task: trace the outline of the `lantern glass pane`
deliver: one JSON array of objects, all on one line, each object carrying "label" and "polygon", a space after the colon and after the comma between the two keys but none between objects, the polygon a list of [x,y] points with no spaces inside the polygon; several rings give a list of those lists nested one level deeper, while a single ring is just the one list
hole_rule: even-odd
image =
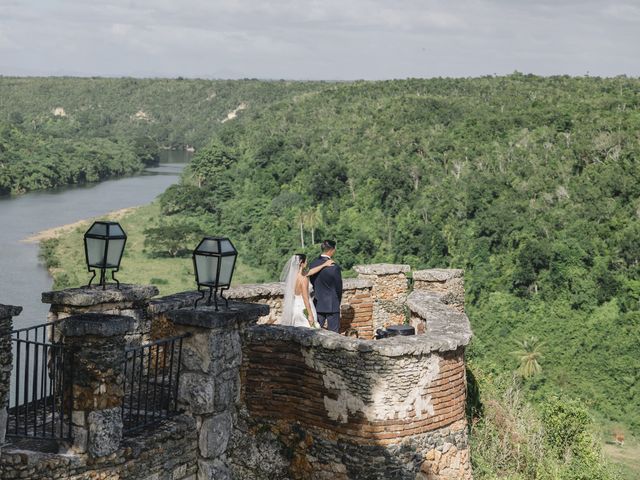
[{"label": "lantern glass pane", "polygon": [[234,256],[227,256],[221,258],[221,264],[219,284],[222,285],[229,285],[231,281],[231,277],[233,272],[233,268],[235,263],[236,257]]},{"label": "lantern glass pane", "polygon": [[236,251],[231,242],[227,239],[223,239],[220,243],[220,249],[221,253],[228,253],[233,252],[235,253]]},{"label": "lantern glass pane", "polygon": [[198,251],[210,253],[219,253],[219,245],[218,241],[210,239],[204,239],[198,247],[197,250]]},{"label": "lantern glass pane", "polygon": [[205,284],[216,285],[216,276],[219,257],[205,256],[195,254],[195,258],[197,271],[197,279],[198,283]]},{"label": "lantern glass pane", "polygon": [[94,223],[91,228],[87,231],[87,234],[94,235],[106,236],[107,234],[107,225],[103,223]]},{"label": "lantern glass pane", "polygon": [[109,231],[109,235],[110,237],[119,236],[123,236],[125,235],[123,230],[120,225],[116,223],[117,224],[114,224],[110,225]]},{"label": "lantern glass pane", "polygon": [[88,261],[89,266],[101,268],[105,267],[104,256],[104,252],[106,240],[102,239],[90,238],[85,239],[87,247]]},{"label": "lantern glass pane", "polygon": [[121,256],[123,252],[125,241],[124,239],[113,239],[109,241],[107,257],[107,267],[118,267],[120,262]]}]

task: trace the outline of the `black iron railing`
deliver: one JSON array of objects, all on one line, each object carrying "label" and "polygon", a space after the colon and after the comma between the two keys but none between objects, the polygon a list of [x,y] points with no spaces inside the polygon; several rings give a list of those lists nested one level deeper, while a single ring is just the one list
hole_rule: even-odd
[{"label": "black iron railing", "polygon": [[158,340],[144,345],[127,348],[124,365],[125,379],[124,389],[125,393],[122,412],[125,435],[131,434],[145,427],[172,416],[178,413],[178,404],[177,400],[183,339],[190,335],[186,334]]},{"label": "black iron railing", "polygon": [[71,351],[55,340],[58,321],[15,330],[12,333],[12,345],[14,356],[10,390],[7,431],[8,436],[24,437],[44,439],[71,439],[71,402],[69,396],[73,373]]}]

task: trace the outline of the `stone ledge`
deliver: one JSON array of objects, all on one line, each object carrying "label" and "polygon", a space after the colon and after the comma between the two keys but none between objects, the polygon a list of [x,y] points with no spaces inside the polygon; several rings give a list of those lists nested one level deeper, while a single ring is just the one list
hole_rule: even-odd
[{"label": "stone ledge", "polygon": [[343,280],[343,291],[355,290],[360,289],[369,289],[373,288],[373,282],[369,280],[360,278],[350,278]]},{"label": "stone ledge", "polygon": [[280,282],[271,282],[273,283],[255,284],[243,284],[234,286],[224,293],[226,298],[239,300],[248,298],[259,297],[284,296],[284,283]]},{"label": "stone ledge", "polygon": [[0,304],[0,319],[4,319],[5,318],[18,316],[21,312],[23,308],[20,306],[16,306]]},{"label": "stone ledge", "polygon": [[95,336],[106,337],[126,334],[133,329],[134,319],[127,316],[103,314],[99,313],[84,313],[86,314],[73,315],[64,319],[61,325],[61,330],[64,335],[70,337],[76,337],[88,335]]},{"label": "stone ledge", "polygon": [[403,336],[392,337],[380,340],[365,340],[341,335],[321,329],[315,329],[275,325],[256,325],[248,328],[245,334],[247,339],[252,342],[268,344],[270,342],[278,341],[297,344],[303,347],[323,348],[329,350],[337,350],[376,354],[388,357],[395,357],[407,355],[419,355],[434,352],[443,352],[456,350],[460,346],[469,342],[461,343],[461,339],[447,332],[429,332],[425,335]]},{"label": "stone ledge", "polygon": [[426,332],[422,336],[443,341],[458,346],[466,346],[469,342],[472,336],[472,331],[468,317],[463,313],[459,313],[443,303],[440,295],[435,294],[422,291],[414,291],[407,297],[407,305],[412,313],[414,313],[426,321]]},{"label": "stone ledge", "polygon": [[352,269],[359,274],[368,275],[388,275],[404,273],[408,273],[411,269],[410,265],[402,264],[383,264],[378,264],[356,265]]},{"label": "stone ledge", "polygon": [[42,292],[42,303],[50,304],[76,306],[84,307],[107,303],[132,302],[147,300],[157,295],[159,292],[157,286],[128,284],[121,283],[118,290],[115,285],[109,284],[103,291],[102,287],[97,286],[76,288],[59,291]]},{"label": "stone ledge", "polygon": [[234,324],[239,325],[256,322],[259,317],[269,315],[269,305],[237,302],[229,301],[229,308],[226,308],[223,300],[216,313],[214,305],[207,306],[201,302],[196,310],[192,307],[166,311],[168,318],[178,325],[185,325],[211,329],[216,328],[228,328]]},{"label": "stone ledge", "polygon": [[441,282],[445,282],[454,278],[462,278],[464,275],[464,270],[460,269],[428,269],[424,270],[413,271],[413,277],[414,281]]},{"label": "stone ledge", "polygon": [[160,314],[171,310],[175,310],[187,307],[193,307],[196,300],[202,296],[196,291],[188,291],[174,294],[155,299],[150,300],[147,309],[148,312],[152,314]]}]

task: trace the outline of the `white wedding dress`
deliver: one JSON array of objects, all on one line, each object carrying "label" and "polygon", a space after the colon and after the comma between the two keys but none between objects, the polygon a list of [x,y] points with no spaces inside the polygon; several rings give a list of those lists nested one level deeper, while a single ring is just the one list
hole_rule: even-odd
[{"label": "white wedding dress", "polygon": [[[292,325],[299,327],[311,327],[308,319],[304,312],[306,308],[304,302],[302,295],[294,295],[294,299],[292,315]],[[317,316],[313,302],[310,301],[314,322],[317,323]]]},{"label": "white wedding dress", "polygon": [[[282,279],[284,282],[284,288],[283,309],[281,317],[273,323],[282,325],[311,328],[309,321],[305,313],[306,305],[305,307],[303,296],[295,293],[296,281],[300,265],[298,258],[294,255],[287,263],[283,271]],[[314,321],[314,328],[319,328],[317,321],[317,314],[314,305],[310,298],[310,304]]]}]

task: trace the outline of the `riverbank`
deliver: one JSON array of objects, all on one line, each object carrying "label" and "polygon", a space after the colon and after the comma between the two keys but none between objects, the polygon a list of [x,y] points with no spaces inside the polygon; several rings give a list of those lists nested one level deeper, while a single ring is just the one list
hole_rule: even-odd
[{"label": "riverbank", "polygon": [[88,219],[79,220],[68,224],[43,230],[27,237],[21,240],[21,242],[28,243],[37,243],[59,237],[72,231],[78,228],[87,226],[94,221],[98,219],[107,217],[113,221],[117,221],[126,215],[141,207],[139,205],[134,207],[129,207],[110,212],[105,216],[96,217]]},{"label": "riverbank", "polygon": [[[128,237],[120,271],[117,275],[120,282],[157,285],[162,295],[195,289],[195,283],[191,257],[170,257],[159,254],[145,242],[145,230],[156,226],[161,215],[159,204],[155,202],[148,205],[121,209],[102,216],[71,223],[40,232],[24,240],[40,242],[40,255],[54,281],[53,288],[58,289],[74,287],[85,284],[89,279],[83,253],[83,236],[90,223],[98,219],[118,221],[126,232]],[[262,271],[244,265],[240,256],[234,275],[234,283],[252,283],[266,280]],[[186,251],[192,249],[196,245],[185,245]]]}]

